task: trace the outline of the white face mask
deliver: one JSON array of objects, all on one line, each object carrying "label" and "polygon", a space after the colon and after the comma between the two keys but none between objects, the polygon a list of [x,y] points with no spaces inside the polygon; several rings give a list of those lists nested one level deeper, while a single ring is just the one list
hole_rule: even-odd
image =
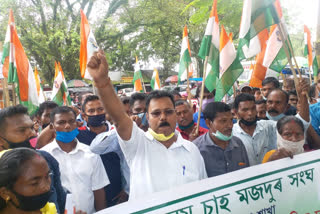
[{"label": "white face mask", "polygon": [[278,149],[283,148],[290,152],[294,155],[300,154],[304,152],[304,148],[303,147],[305,143],[305,139],[303,139],[297,142],[290,141],[283,139],[281,135],[277,132],[277,143]]}]

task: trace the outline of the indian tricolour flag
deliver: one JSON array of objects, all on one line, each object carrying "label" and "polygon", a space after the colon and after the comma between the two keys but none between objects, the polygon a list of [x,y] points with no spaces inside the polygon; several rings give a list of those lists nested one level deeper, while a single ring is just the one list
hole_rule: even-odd
[{"label": "indian tricolour flag", "polygon": [[67,106],[71,105],[71,99],[69,95],[66,81],[60,63],[55,62],[55,75],[54,80],[52,93],[51,98],[51,100],[55,102],[59,105],[61,106],[63,105],[67,105]]},{"label": "indian tricolour flag", "polygon": [[199,52],[199,57],[203,59],[203,60],[208,59],[207,70],[206,68],[205,84],[206,88],[211,92],[216,88],[216,86],[219,76],[219,46],[220,48],[219,41],[220,37],[219,26],[219,21],[217,11],[217,0],[214,0],[212,7],[212,8],[209,19],[207,25],[204,37],[203,38]]},{"label": "indian tricolour flag", "polygon": [[[280,19],[280,23],[272,26],[271,27],[269,38],[267,44],[265,55],[263,62],[263,66],[267,67],[270,72],[270,69],[279,73],[280,73],[287,64],[288,63],[288,59],[286,55],[284,47],[289,51],[290,50],[289,45],[291,45],[290,38],[287,31],[284,18],[282,12],[282,11],[279,0],[275,2],[275,6],[279,19]],[[285,42],[286,46],[283,46],[284,42],[282,41],[280,33],[281,33],[279,25],[281,24],[282,28],[282,32],[285,39]],[[266,75],[267,77],[268,75],[268,71]],[[290,51],[289,54],[291,54]]]},{"label": "indian tricolour flag", "polygon": [[157,90],[160,89],[160,82],[158,70],[155,68],[154,69],[152,77],[150,84],[150,85],[153,90]]},{"label": "indian tricolour flag", "polygon": [[45,97],[42,86],[41,87],[41,82],[39,74],[37,69],[36,67],[34,73],[36,85],[38,98],[40,105],[43,102],[45,102]]},{"label": "indian tricolour flag", "polygon": [[14,26],[12,24],[10,27],[11,41],[10,39],[11,46],[10,50],[9,73],[15,78],[11,79],[17,84],[17,94],[20,103],[28,108],[28,112],[31,114],[35,113],[39,106],[36,85],[35,77],[31,66],[20,41]]},{"label": "indian tricolour flag", "polygon": [[134,75],[133,79],[134,91],[137,92],[143,92],[142,79],[142,73],[140,67],[139,60],[138,62],[138,58],[136,55],[136,61]]},{"label": "indian tricolour flag", "polygon": [[81,76],[82,78],[91,80],[92,78],[87,69],[87,64],[89,61],[94,52],[99,50],[98,46],[95,39],[94,35],[91,29],[90,28],[88,21],[84,13],[81,8],[80,12],[81,16],[80,35],[80,68]]},{"label": "indian tricolour flag", "polygon": [[[10,42],[11,34],[10,26],[11,26],[15,27],[13,13],[11,9],[10,8],[9,15],[9,19],[7,28],[6,32],[5,39],[3,47],[3,51],[1,61],[2,66],[3,64],[2,71],[2,75],[0,75],[0,76],[4,76],[4,77],[8,78],[9,65],[10,51],[10,47],[12,46]],[[14,53],[12,52],[11,52],[12,54]]]},{"label": "indian tricolour flag", "polygon": [[[191,65],[191,53],[190,46],[188,38],[188,30],[186,25],[184,28],[182,41],[180,59],[179,69],[178,78],[178,84],[182,81],[184,81],[191,76],[192,76],[192,69],[190,69]],[[186,73],[190,72],[189,73],[189,74]]]},{"label": "indian tricolour flag", "polygon": [[250,81],[249,86],[254,87],[262,88],[262,82],[265,78],[267,70],[267,67],[263,66],[263,62],[266,50],[266,46],[269,35],[268,29],[265,29],[258,34],[259,39],[262,43],[261,42],[262,47],[262,51],[258,54],[256,55],[255,64],[254,68],[252,72]]},{"label": "indian tricolour flag", "polygon": [[318,73],[318,65],[315,52],[313,49],[312,43],[311,40],[311,33],[309,29],[305,24],[304,26],[304,32],[305,42],[304,55],[307,56],[308,56],[308,63],[310,71],[313,71],[313,75],[316,77]]},{"label": "indian tricolour flag", "polygon": [[239,60],[237,53],[231,39],[230,38],[227,34],[223,26],[221,27],[220,46],[220,58],[219,62],[220,66],[220,78],[217,84],[216,91],[215,101],[221,101],[222,99],[225,95],[231,88],[243,71],[243,69],[242,65]]},{"label": "indian tricolour flag", "polygon": [[262,42],[257,35],[263,30],[273,25],[274,24],[279,23],[279,19],[274,4],[279,0],[244,0],[243,7],[241,22],[240,26],[239,39],[238,52],[240,60],[245,59],[252,57],[256,55],[262,51]]}]

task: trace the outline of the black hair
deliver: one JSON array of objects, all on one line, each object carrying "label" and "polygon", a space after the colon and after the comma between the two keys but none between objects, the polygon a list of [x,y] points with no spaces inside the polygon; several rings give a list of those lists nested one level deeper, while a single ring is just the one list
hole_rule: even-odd
[{"label": "black hair", "polygon": [[84,92],[80,92],[78,95],[78,102],[81,103],[82,103],[83,95],[88,94],[88,93],[92,94],[92,92],[90,91],[82,91]]},{"label": "black hair", "polygon": [[317,98],[316,91],[316,83],[312,84],[308,93],[309,97],[311,98],[315,98],[316,99]]},{"label": "black hair", "polygon": [[288,96],[293,95],[297,96],[296,90],[291,90],[288,92]]},{"label": "black hair", "polygon": [[208,120],[212,121],[216,118],[217,114],[217,113],[230,112],[231,110],[230,106],[225,103],[221,102],[212,102],[214,103],[209,103],[206,107],[203,112],[205,120],[206,119],[210,119]]},{"label": "black hair", "polygon": [[71,107],[65,106],[61,106],[56,108],[51,112],[50,116],[50,120],[53,124],[56,113],[57,114],[67,113],[72,112],[74,114],[75,118],[77,117],[76,113]]},{"label": "black hair", "polygon": [[292,121],[294,122],[301,127],[301,128],[304,133],[304,126],[301,120],[298,118],[294,116],[286,116],[282,118],[277,122],[277,129],[280,135],[282,134],[283,128],[284,125]]},{"label": "black hair", "polygon": [[175,108],[177,106],[184,105],[184,104],[190,107],[192,107],[190,105],[186,100],[180,99],[181,100],[177,100],[175,103]]},{"label": "black hair", "polygon": [[16,115],[28,115],[28,109],[25,107],[21,105],[15,105],[17,106],[12,106],[5,108],[1,110],[0,111],[0,132],[1,134],[5,133],[6,122],[7,122],[6,118],[8,118],[12,117]]},{"label": "black hair", "polygon": [[260,88],[254,87],[252,89],[253,92],[260,91]]},{"label": "black hair", "polygon": [[285,80],[286,82],[286,86],[292,87],[295,88],[294,80],[290,78],[286,78]]},{"label": "black hair", "polygon": [[265,78],[262,82],[262,86],[266,86],[264,85],[272,83],[273,84],[275,88],[279,88],[280,86],[280,84],[278,80],[274,77],[269,77]]},{"label": "black hair", "polygon": [[87,103],[92,101],[99,100],[99,97],[96,95],[90,95],[86,97],[82,105],[82,112],[86,113],[85,112],[85,107]]},{"label": "black hair", "polygon": [[[178,90],[174,89],[176,90],[172,90],[170,93],[174,96],[176,95],[180,97],[181,98],[182,97]],[[180,89],[179,88],[179,90],[180,90]]]},{"label": "black hair", "polygon": [[[6,187],[7,189],[12,190],[14,185],[17,180],[22,174],[26,164],[28,163],[28,161],[33,159],[36,155],[41,156],[40,154],[39,154],[34,150],[27,148],[15,148],[17,149],[10,150],[5,152],[0,159],[0,188],[2,187]],[[0,199],[0,211],[6,207],[6,202],[1,196]]]},{"label": "black hair", "polygon": [[42,103],[41,103],[39,107],[38,114],[41,117],[45,110],[48,109],[53,109],[59,106],[58,105],[58,104],[53,101],[46,101]]},{"label": "black hair", "polygon": [[123,97],[120,97],[121,102],[125,105],[128,104],[129,104],[130,100],[130,97],[125,96],[121,96]]},{"label": "black hair", "polygon": [[[201,83],[200,86],[199,84],[196,90],[196,93],[195,98],[200,98],[201,93],[201,89],[202,85]],[[215,96],[216,89],[215,91],[215,89],[211,92],[205,87],[207,86],[204,86],[204,93],[211,93]]]},{"label": "black hair", "polygon": [[266,100],[262,99],[260,100],[255,101],[255,104],[258,105],[262,104],[266,104]]},{"label": "black hair", "polygon": [[149,94],[148,95],[146,99],[146,110],[148,113],[148,108],[151,100],[153,99],[157,99],[167,97],[170,99],[174,107],[175,103],[174,104],[174,99],[173,95],[170,92],[162,90],[155,90],[153,91]]},{"label": "black hair", "polygon": [[285,99],[287,104],[289,100],[289,96],[287,92],[279,88],[275,88],[277,89],[272,90],[270,94],[268,95],[269,97],[271,93],[278,91],[285,95]]},{"label": "black hair", "polygon": [[248,101],[252,101],[255,102],[255,99],[253,95],[246,93],[242,93],[238,95],[237,95],[234,102],[234,107],[237,111],[238,110],[240,102]]},{"label": "black hair", "polygon": [[131,95],[129,103],[130,107],[131,108],[137,100],[144,101],[146,100],[147,95],[144,93],[137,92],[135,93],[134,93]]}]

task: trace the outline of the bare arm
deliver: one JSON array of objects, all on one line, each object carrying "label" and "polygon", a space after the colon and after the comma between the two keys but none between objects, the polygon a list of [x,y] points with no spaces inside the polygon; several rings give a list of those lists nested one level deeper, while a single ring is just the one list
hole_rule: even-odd
[{"label": "bare arm", "polygon": [[91,58],[88,64],[88,70],[93,79],[94,83],[104,107],[115,123],[117,131],[120,137],[124,140],[128,140],[131,138],[131,134],[133,125],[132,121],[126,113],[122,104],[115,92],[111,83],[110,79],[108,75],[108,66],[106,58],[103,51],[100,50],[99,52],[95,52]]},{"label": "bare arm", "polygon": [[312,126],[310,125],[307,131],[307,138],[309,145],[312,149],[320,149],[320,137],[316,132]]},{"label": "bare arm", "polygon": [[93,191],[94,195],[94,204],[96,211],[98,211],[106,208],[106,199],[105,192],[104,188],[103,188]]},{"label": "bare arm", "polygon": [[301,117],[303,119],[308,122],[310,122],[310,118],[309,107],[307,96],[309,90],[309,86],[310,87],[308,82],[303,80],[300,80],[299,83],[297,90],[297,92],[299,96],[299,101],[301,105],[300,111],[299,114]]}]

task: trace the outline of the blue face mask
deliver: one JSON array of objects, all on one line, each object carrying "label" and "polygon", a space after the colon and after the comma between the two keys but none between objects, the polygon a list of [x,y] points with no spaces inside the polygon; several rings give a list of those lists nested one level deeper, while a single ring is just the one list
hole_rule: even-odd
[{"label": "blue face mask", "polygon": [[277,121],[284,117],[285,115],[286,114],[282,113],[276,116],[271,116],[268,112],[268,110],[266,113],[266,117],[270,120]]},{"label": "blue face mask", "polygon": [[215,132],[217,133],[212,132],[213,135],[220,140],[224,141],[228,141],[231,140],[232,136],[233,138],[233,134],[232,132],[230,136],[227,136],[218,131]]},{"label": "blue face mask", "polygon": [[142,122],[140,123],[144,126],[148,126],[148,122],[146,117],[146,113],[144,112],[145,113],[140,113],[139,112],[138,117],[141,118]]},{"label": "blue face mask", "polygon": [[72,131],[68,132],[64,132],[56,131],[56,140],[60,141],[64,143],[69,143],[73,141],[79,133],[78,128],[76,128]]}]

